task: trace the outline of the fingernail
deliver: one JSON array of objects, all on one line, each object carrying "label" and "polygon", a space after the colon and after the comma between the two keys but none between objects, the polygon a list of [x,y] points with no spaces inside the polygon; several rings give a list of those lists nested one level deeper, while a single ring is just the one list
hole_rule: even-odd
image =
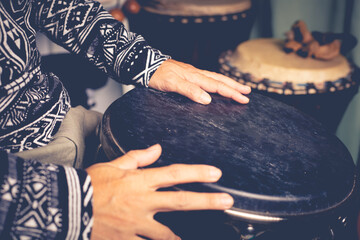
[{"label": "fingernail", "polygon": [[243,103],[245,104],[249,103],[249,98],[248,98],[244,96],[243,99]]},{"label": "fingernail", "polygon": [[221,170],[217,168],[213,167],[211,167],[210,174],[211,178],[216,180],[220,178],[222,174]]},{"label": "fingernail", "polygon": [[246,104],[249,103],[249,98],[241,94],[240,93],[237,97],[236,95],[236,99],[235,97],[234,100],[242,104]]},{"label": "fingernail", "polygon": [[226,208],[229,208],[233,206],[234,202],[232,197],[226,194],[224,194],[221,199],[221,201],[222,205]]},{"label": "fingernail", "polygon": [[157,150],[159,146],[158,145],[160,144],[157,144],[153,145],[148,148],[147,147],[147,151],[153,151]]},{"label": "fingernail", "polygon": [[201,103],[205,104],[209,104],[211,101],[211,97],[208,93],[204,92],[201,94],[201,95],[200,99]]}]

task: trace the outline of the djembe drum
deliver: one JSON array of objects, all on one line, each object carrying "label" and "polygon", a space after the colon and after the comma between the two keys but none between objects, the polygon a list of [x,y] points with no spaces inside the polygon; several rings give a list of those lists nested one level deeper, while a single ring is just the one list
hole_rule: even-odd
[{"label": "djembe drum", "polygon": [[213,165],[221,169],[224,176],[216,183],[196,183],[177,186],[176,190],[188,190],[202,192],[226,192],[233,196],[235,202],[233,207],[225,212],[213,211],[203,211],[187,213],[162,214],[158,217],[184,239],[352,239],[355,229],[352,213],[356,214],[357,210],[355,204],[358,178],[353,161],[347,149],[336,136],[324,130],[321,124],[292,107],[262,95],[251,93],[249,105],[242,105],[214,94],[212,104],[206,105],[197,104],[182,96],[172,93],[163,93],[148,89],[137,88],[129,92],[113,103],[104,114],[100,136],[102,147],[108,158],[112,159],[134,149],[142,149],[157,143],[161,144],[163,152],[160,158],[152,167],[176,163]]},{"label": "djembe drum", "polygon": [[234,51],[230,50],[223,53],[219,59],[220,65],[220,72],[228,76],[241,83],[252,87],[253,91],[275,99],[295,107],[319,121],[330,131],[335,133],[337,128],[348,105],[354,96],[358,92],[360,77],[360,73],[357,66],[349,61],[343,56],[338,56],[331,60],[326,61],[322,60],[301,57],[294,53],[287,54],[284,50],[284,40],[267,38],[250,40],[239,45]]},{"label": "djembe drum", "polygon": [[200,68],[214,71],[218,71],[218,59],[221,53],[229,49],[233,49],[241,42],[249,38],[251,29],[255,19],[254,7],[251,7],[251,0],[225,0],[221,1],[211,0],[162,0],[158,1],[150,0],[139,1],[142,7],[141,11],[137,14],[128,14],[130,29],[134,32],[141,34],[151,46],[160,50],[164,53],[172,56],[176,60],[188,63]]}]

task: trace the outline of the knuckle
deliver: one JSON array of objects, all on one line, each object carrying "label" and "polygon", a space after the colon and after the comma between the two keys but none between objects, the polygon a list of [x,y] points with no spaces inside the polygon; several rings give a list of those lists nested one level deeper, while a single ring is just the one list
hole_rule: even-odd
[{"label": "knuckle", "polygon": [[219,199],[218,197],[213,195],[208,195],[206,199],[207,199],[206,204],[208,204],[208,207],[211,208],[215,207],[219,205]]},{"label": "knuckle", "polygon": [[200,72],[196,71],[197,72],[193,72],[193,75],[198,78],[202,78],[206,77],[207,78],[205,75]]},{"label": "knuckle", "polygon": [[177,164],[173,164],[175,165],[171,165],[169,169],[169,174],[172,179],[179,180],[181,178],[182,174],[182,170],[181,165]]},{"label": "knuckle", "polygon": [[158,233],[158,239],[161,240],[166,240],[173,239],[173,233],[168,228],[164,226],[162,230]]},{"label": "knuckle", "polygon": [[187,192],[181,191],[177,193],[176,200],[176,205],[177,209],[184,209],[187,205],[188,207],[189,201],[189,194]]},{"label": "knuckle", "polygon": [[179,93],[183,92],[187,92],[188,88],[188,83],[185,81],[187,80],[181,79],[177,81],[175,85],[175,82],[173,87],[175,92],[179,92]]},{"label": "knuckle", "polygon": [[201,182],[201,180],[207,180],[212,177],[210,174],[209,169],[207,167],[203,166],[199,166],[197,169],[197,173],[196,171],[197,176]]},{"label": "knuckle", "polygon": [[200,70],[200,72],[204,74],[209,75],[215,74],[216,73],[206,70]]},{"label": "knuckle", "polygon": [[181,63],[182,66],[189,69],[195,69],[195,67],[190,64],[186,63]]},{"label": "knuckle", "polygon": [[189,83],[185,85],[186,92],[187,92],[192,95],[195,95],[197,91],[196,92],[197,88],[195,86]]},{"label": "knuckle", "polygon": [[[176,91],[178,90],[178,86],[182,84],[177,80],[175,81],[166,81],[166,82],[164,81],[161,87],[163,89],[166,91]],[[175,75],[174,73],[173,75]]]},{"label": "knuckle", "polygon": [[126,153],[126,155],[127,157],[132,159],[136,158],[137,154],[137,150],[132,150]]},{"label": "knuckle", "polygon": [[203,74],[199,72],[195,72],[194,74],[195,78],[195,80],[210,84],[214,79],[209,77],[208,76]]},{"label": "knuckle", "polygon": [[194,99],[199,99],[201,97],[203,90],[201,90],[201,88],[197,86],[192,84],[188,84],[187,89],[188,94]]},{"label": "knuckle", "polygon": [[224,83],[220,81],[217,81],[217,87],[220,89],[224,89],[229,87]]}]

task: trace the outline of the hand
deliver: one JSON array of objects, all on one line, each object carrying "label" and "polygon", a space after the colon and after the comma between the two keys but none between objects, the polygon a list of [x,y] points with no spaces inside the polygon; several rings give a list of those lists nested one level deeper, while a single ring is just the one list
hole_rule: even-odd
[{"label": "hand", "polygon": [[169,228],[154,220],[154,215],[158,212],[162,212],[182,210],[201,210],[205,209],[222,210],[230,208],[233,204],[233,200],[230,195],[223,193],[200,193],[181,191],[155,191],[158,189],[184,183],[195,182],[215,182],[221,177],[221,171],[215,167],[203,165],[192,165],[176,164],[169,166],[157,168],[141,169],[137,169],[151,164],[157,160],[161,153],[161,147],[157,144],[147,149],[131,151],[125,155],[111,162],[96,164],[86,170],[92,179],[93,193],[93,208],[94,224],[92,234],[92,239],[124,239],[128,240],[137,239],[142,239],[141,236],[152,239],[179,239]]},{"label": "hand", "polygon": [[245,104],[249,102],[249,99],[243,95],[251,93],[251,88],[241,84],[223,75],[216,73],[198,69],[188,64],[182,63],[171,59],[162,63],[152,76],[149,82],[149,87],[166,92],[176,92],[187,97],[196,102],[203,104],[209,104],[211,101],[211,96],[206,92],[216,93],[234,100],[240,103]]}]

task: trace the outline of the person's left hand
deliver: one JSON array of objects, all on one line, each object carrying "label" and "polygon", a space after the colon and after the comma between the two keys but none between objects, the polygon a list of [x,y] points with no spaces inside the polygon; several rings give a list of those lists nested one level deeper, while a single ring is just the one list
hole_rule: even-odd
[{"label": "person's left hand", "polygon": [[223,75],[213,72],[198,69],[188,64],[187,64],[170,59],[161,64],[159,68],[154,73],[149,82],[149,87],[166,92],[175,92],[185,96],[196,102],[203,104],[209,104],[211,101],[211,96],[206,92],[216,93],[234,100],[240,103],[245,104],[249,102],[249,99],[242,94],[248,94],[251,92],[251,88],[241,84]]},{"label": "person's left hand", "polygon": [[93,190],[93,215],[94,223],[90,239],[115,239],[138,240],[144,239],[165,240],[179,240],[180,238],[175,235],[170,228],[157,221],[153,216],[159,212],[186,211],[199,210],[222,210],[230,209],[235,201],[228,193],[211,193],[167,190],[162,192],[157,190],[181,184],[199,182],[209,183],[218,181],[221,176],[221,170],[211,166],[199,164],[175,164],[167,166],[142,169],[139,167],[145,167],[155,162],[161,155],[161,146],[157,144],[149,148],[141,150],[134,150],[110,162],[96,164],[86,169],[90,177]]}]

